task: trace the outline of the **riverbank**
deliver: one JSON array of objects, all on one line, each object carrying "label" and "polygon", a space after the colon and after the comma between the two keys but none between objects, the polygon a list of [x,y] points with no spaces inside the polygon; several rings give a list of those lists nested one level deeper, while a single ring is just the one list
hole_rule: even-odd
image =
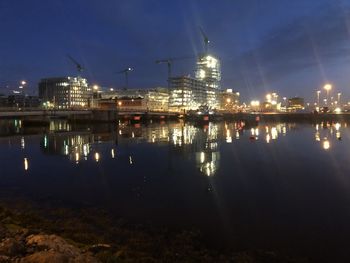
[{"label": "riverbank", "polygon": [[217,251],[209,248],[202,242],[200,233],[195,231],[173,231],[166,229],[156,229],[150,226],[138,225],[131,225],[120,219],[116,220],[103,211],[99,211],[93,208],[77,209],[62,207],[53,209],[49,207],[47,203],[40,207],[35,205],[17,201],[16,202],[2,201],[0,205],[0,262],[239,262],[310,262],[304,259],[292,259],[274,252],[257,250],[253,251]]}]

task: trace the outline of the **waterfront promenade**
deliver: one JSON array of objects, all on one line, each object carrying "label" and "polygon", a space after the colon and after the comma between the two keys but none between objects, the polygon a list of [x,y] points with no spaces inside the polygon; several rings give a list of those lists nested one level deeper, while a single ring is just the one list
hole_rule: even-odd
[{"label": "waterfront promenade", "polygon": [[181,114],[174,112],[145,111],[135,110],[96,109],[58,110],[46,110],[35,108],[30,108],[21,110],[5,108],[0,108],[0,119],[19,119],[36,122],[45,122],[57,118],[78,121],[113,122],[119,120],[144,121],[153,120],[175,120],[181,118],[185,120],[205,122],[206,121],[219,121],[223,120],[244,121],[250,123],[270,121],[281,121],[285,122],[296,121],[329,121],[350,120],[350,113],[341,113],[337,114],[333,113],[311,113],[309,112],[297,113],[233,113],[223,112],[210,115],[202,114]]}]

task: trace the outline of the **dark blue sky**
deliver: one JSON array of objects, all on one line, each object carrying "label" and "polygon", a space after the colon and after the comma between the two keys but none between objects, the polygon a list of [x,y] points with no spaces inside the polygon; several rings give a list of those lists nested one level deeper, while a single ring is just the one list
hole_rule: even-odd
[{"label": "dark blue sky", "polygon": [[[267,91],[276,91],[283,96],[303,96],[309,99],[314,98],[317,91],[327,80],[334,85],[334,92],[341,92],[350,99],[350,1],[332,0],[222,0],[218,1],[206,0],[179,0],[175,1],[161,0],[105,0],[101,1],[93,0],[0,0],[0,88],[9,85],[11,90],[21,78],[28,80],[31,89],[35,90],[39,79],[43,77],[71,75],[76,74],[74,67],[66,57],[67,52],[84,65],[87,70],[82,74],[92,82],[108,87],[120,87],[124,85],[124,77],[114,73],[128,66],[136,68],[130,75],[130,87],[143,88],[166,85],[166,66],[154,64],[155,60],[160,58],[195,55],[204,50],[198,26],[205,30],[211,41],[210,51],[222,59],[222,86],[240,91],[244,100],[262,97]],[[194,60],[183,60],[174,64],[174,74],[193,74]]]}]

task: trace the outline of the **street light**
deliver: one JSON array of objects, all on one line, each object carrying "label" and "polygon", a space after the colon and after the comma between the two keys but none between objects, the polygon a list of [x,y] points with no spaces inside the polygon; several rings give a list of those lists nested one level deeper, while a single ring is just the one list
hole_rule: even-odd
[{"label": "street light", "polygon": [[96,102],[98,98],[98,94],[99,86],[95,84],[94,86],[93,84],[92,91],[93,89],[92,96],[92,107],[93,107],[97,106],[95,104],[95,99],[94,101],[95,97],[95,93],[96,95]]},{"label": "street light", "polygon": [[320,101],[320,96],[321,90],[318,90],[317,93],[317,104],[319,107]]},{"label": "street light", "polygon": [[23,80],[19,83],[22,85],[18,86],[20,87],[18,88],[22,90],[23,102],[23,110],[25,107],[25,95],[24,91],[25,85],[28,83],[24,80]]},{"label": "street light", "polygon": [[330,84],[326,84],[325,86],[324,84],[324,88],[326,91],[326,98],[328,102],[329,97],[329,93],[332,88],[332,85]]},{"label": "street light", "polygon": [[340,106],[341,104],[340,100],[341,94],[342,93],[339,93],[337,94],[338,98],[337,100],[339,104]]}]

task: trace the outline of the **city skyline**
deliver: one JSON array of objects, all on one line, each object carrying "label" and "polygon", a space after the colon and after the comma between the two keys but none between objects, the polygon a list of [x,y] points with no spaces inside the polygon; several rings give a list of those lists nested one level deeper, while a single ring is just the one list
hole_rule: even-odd
[{"label": "city skyline", "polygon": [[[167,3],[132,1],[107,1],[102,5],[92,1],[76,1],[71,2],[65,1],[46,3],[35,1],[28,3],[4,1],[0,4],[0,13],[3,20],[0,27],[5,38],[0,44],[0,88],[9,85],[13,88],[20,80],[25,79],[31,89],[36,91],[40,78],[69,75],[73,76],[77,74],[74,66],[66,57],[67,52],[77,59],[86,69],[82,74],[91,84],[96,83],[102,86],[123,88],[125,78],[116,72],[130,66],[135,69],[130,75],[130,87],[145,88],[167,85],[166,65],[156,65],[155,60],[171,57],[196,56],[205,50],[199,29],[201,26],[210,38],[209,51],[220,58],[222,63],[222,88],[232,88],[240,92],[244,101],[263,98],[267,92],[276,92],[283,97],[300,96],[311,102],[316,101],[316,91],[322,89],[325,83],[332,83],[334,95],[341,92],[345,101],[350,95],[347,88],[349,81],[346,71],[350,64],[348,56],[349,36],[347,25],[349,6],[348,1],[308,1],[308,3],[291,3],[287,1],[267,1],[263,5],[256,2],[247,4],[242,1],[233,4],[229,1],[223,1],[213,10],[209,1],[179,1]],[[195,59],[178,61],[174,63],[174,75],[194,75]]]}]

